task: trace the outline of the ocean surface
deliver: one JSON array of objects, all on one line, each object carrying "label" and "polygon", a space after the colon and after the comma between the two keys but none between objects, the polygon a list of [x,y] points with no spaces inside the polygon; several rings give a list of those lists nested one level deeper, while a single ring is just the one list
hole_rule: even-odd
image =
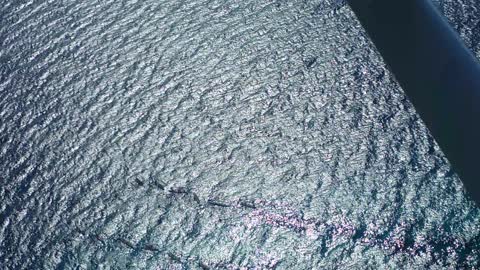
[{"label": "ocean surface", "polygon": [[[51,1],[0,0],[0,269],[394,269],[480,269],[480,211],[468,197],[455,173],[345,2],[336,0],[120,0]],[[480,58],[480,0],[448,0],[436,2],[471,50]]]}]

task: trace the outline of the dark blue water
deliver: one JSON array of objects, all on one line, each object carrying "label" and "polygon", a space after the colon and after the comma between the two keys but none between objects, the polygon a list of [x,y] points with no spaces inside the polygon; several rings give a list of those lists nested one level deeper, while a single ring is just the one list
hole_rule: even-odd
[{"label": "dark blue water", "polygon": [[[344,1],[171,0],[119,1],[20,1],[0,1],[0,269],[217,269],[443,269],[480,268],[480,211],[466,196],[461,183]],[[437,3],[471,49],[480,57],[480,2],[474,0],[444,1]]]}]

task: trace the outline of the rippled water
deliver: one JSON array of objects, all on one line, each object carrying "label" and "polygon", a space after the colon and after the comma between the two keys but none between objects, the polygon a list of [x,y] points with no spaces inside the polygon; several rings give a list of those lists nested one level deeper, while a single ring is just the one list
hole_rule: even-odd
[{"label": "rippled water", "polygon": [[[480,212],[466,196],[458,179],[344,1],[322,0],[302,1],[212,0],[3,1],[0,7],[0,269],[313,269],[404,268],[411,269],[480,268]],[[480,57],[480,2],[474,0],[439,1],[440,7],[472,50]]]}]

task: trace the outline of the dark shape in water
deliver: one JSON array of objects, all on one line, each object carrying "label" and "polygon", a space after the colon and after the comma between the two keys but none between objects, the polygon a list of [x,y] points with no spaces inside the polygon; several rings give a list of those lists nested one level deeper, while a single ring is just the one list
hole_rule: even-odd
[{"label": "dark shape in water", "polygon": [[314,57],[307,61],[305,65],[306,65],[307,69],[309,69],[316,63],[317,59],[318,58]]},{"label": "dark shape in water", "polygon": [[158,181],[154,180],[153,182],[153,186],[154,185],[162,190],[166,190],[165,189],[166,184],[160,181]]},{"label": "dark shape in water", "polygon": [[480,204],[480,175],[479,171],[480,137],[480,65],[476,58],[465,46],[457,34],[429,0],[349,0],[349,4],[368,33],[388,65],[443,151],[462,180],[469,194],[476,202]]},{"label": "dark shape in water", "polygon": [[135,182],[136,182],[138,186],[144,186],[144,182],[137,178],[135,178]]},{"label": "dark shape in water", "polygon": [[225,203],[221,202],[220,202],[210,199],[206,202],[209,204],[214,206],[225,207],[229,207],[231,206]]},{"label": "dark shape in water", "polygon": [[157,252],[159,251],[159,247],[158,249],[155,245],[151,244],[146,244],[148,245],[145,245],[144,249],[150,251]]},{"label": "dark shape in water", "polygon": [[210,266],[209,266],[201,261],[198,263],[198,264],[200,268],[204,270],[208,270],[211,269]]},{"label": "dark shape in water", "polygon": [[254,203],[252,202],[246,201],[242,201],[241,200],[240,205],[243,207],[247,208],[256,209],[256,207]]},{"label": "dark shape in water", "polygon": [[177,187],[173,188],[170,188],[169,192],[171,193],[180,194],[188,194],[188,190],[184,187]]},{"label": "dark shape in water", "polygon": [[178,256],[170,252],[169,251],[168,255],[170,259],[178,263],[182,263],[181,258]]},{"label": "dark shape in water", "polygon": [[135,249],[135,247],[133,243],[123,238],[119,238],[116,240],[120,241],[123,244],[132,249]]},{"label": "dark shape in water", "polygon": [[200,205],[202,204],[200,199],[196,193],[192,192],[193,199],[196,203]]}]

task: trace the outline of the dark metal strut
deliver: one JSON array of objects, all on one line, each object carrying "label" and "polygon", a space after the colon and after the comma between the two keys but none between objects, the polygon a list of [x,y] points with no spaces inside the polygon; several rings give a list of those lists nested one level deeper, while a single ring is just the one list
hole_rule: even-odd
[{"label": "dark metal strut", "polygon": [[478,61],[462,42],[457,34],[429,0],[348,0],[349,4],[391,70],[444,153],[463,182],[468,194],[479,206],[480,200],[480,66]]}]

